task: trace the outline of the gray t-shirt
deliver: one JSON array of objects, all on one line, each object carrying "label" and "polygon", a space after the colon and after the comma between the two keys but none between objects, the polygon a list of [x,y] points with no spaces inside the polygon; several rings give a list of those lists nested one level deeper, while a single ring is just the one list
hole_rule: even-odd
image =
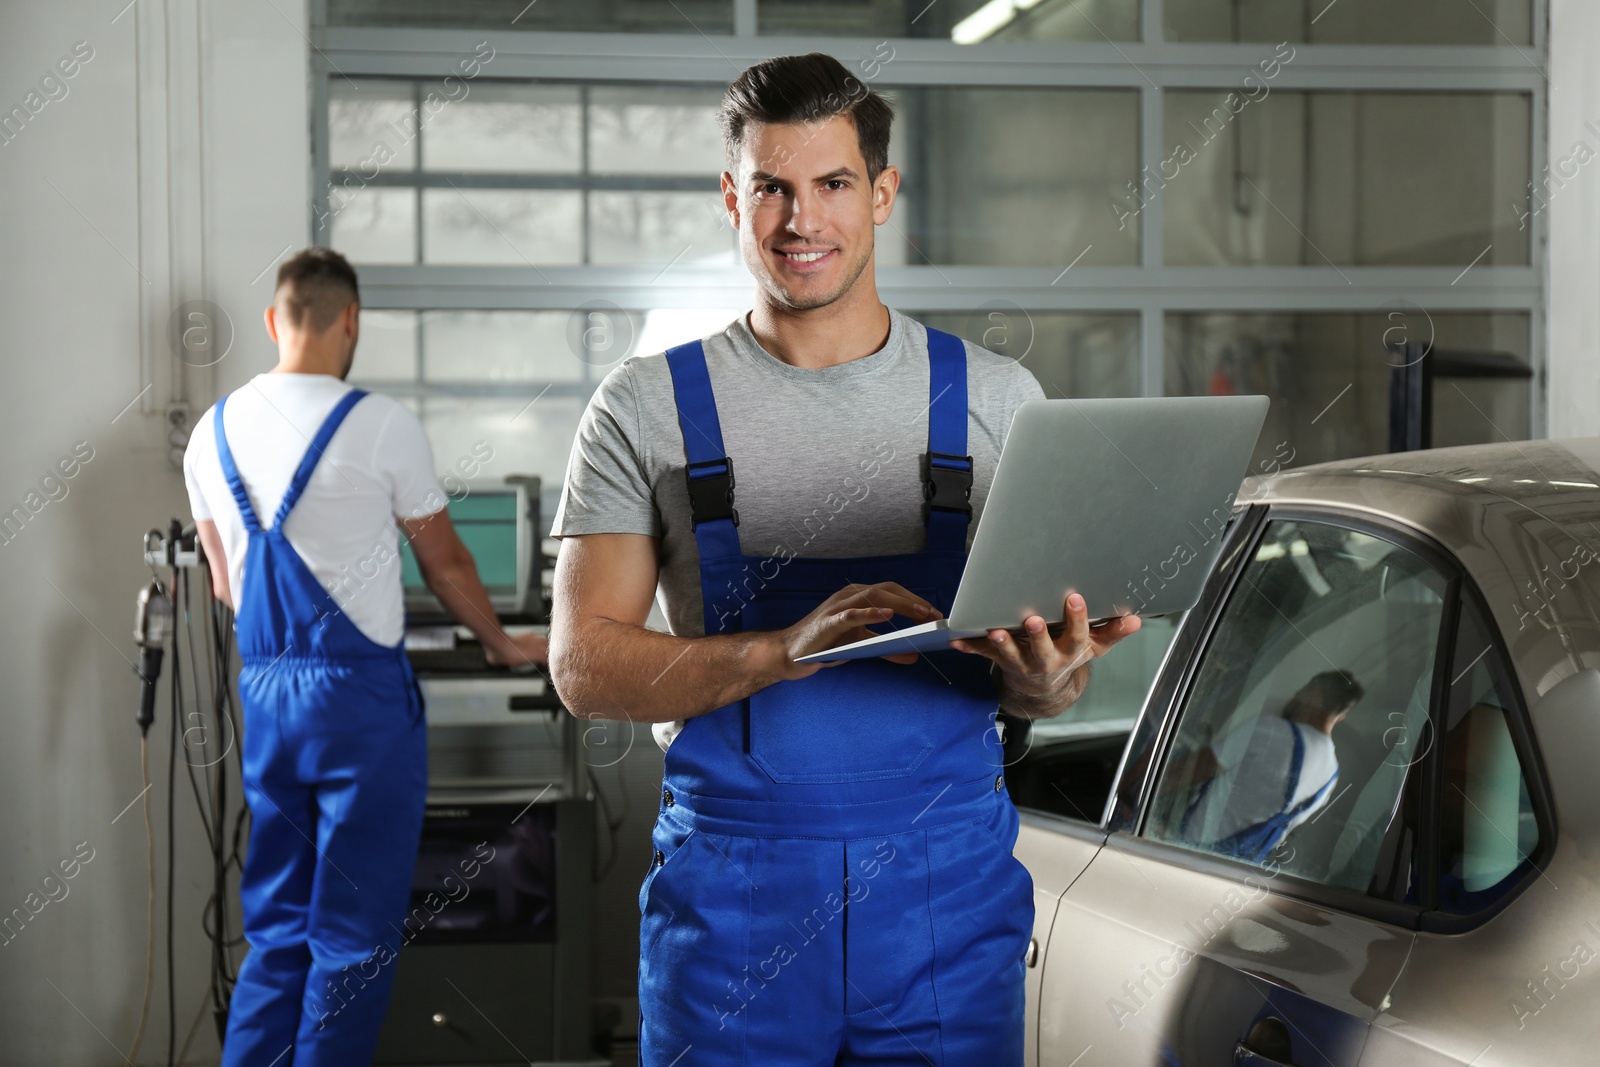
[{"label": "gray t-shirt", "polygon": [[[920,552],[926,547],[919,457],[928,447],[929,368],[926,335],[921,324],[890,308],[891,329],[884,347],[871,355],[819,370],[790,366],[759,347],[744,315],[702,342],[725,447],[734,462],[739,543],[746,556],[769,556],[784,550],[801,557],[847,557]],[[598,533],[638,533],[658,538],[658,602],[674,636],[704,635],[699,563],[684,474],[687,462],[666,354],[627,357],[601,381],[580,422],[552,527],[552,537]],[[1045,395],[1031,372],[1010,358],[967,343],[968,447],[974,466],[969,548],[1014,411],[1024,401]]]}]

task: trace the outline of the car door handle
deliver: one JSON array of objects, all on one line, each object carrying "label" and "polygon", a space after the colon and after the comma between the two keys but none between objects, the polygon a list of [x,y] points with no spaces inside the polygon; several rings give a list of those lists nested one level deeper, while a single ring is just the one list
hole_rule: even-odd
[{"label": "car door handle", "polygon": [[1271,1058],[1254,1050],[1246,1043],[1242,1041],[1237,1044],[1233,1062],[1236,1067],[1297,1067],[1288,1061]]},{"label": "car door handle", "polygon": [[1297,1067],[1291,1060],[1292,1049],[1288,1026],[1280,1017],[1267,1015],[1256,1020],[1244,1038],[1236,1044],[1233,1062],[1236,1067]]}]

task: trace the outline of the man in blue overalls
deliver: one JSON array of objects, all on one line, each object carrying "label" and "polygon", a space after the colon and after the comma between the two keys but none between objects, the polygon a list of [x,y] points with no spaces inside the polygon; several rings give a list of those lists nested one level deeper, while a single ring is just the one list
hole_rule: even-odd
[{"label": "man in blue overalls", "polygon": [[[1023,1062],[1024,956],[1032,922],[1032,879],[1011,854],[1019,819],[1005,792],[996,705],[1025,718],[1058,714],[1079,696],[1090,660],[1139,627],[1134,617],[1090,630],[1081,597],[1067,600],[1068,630],[1053,640],[1035,615],[1017,637],[999,629],[944,652],[797,666],[795,657],[865,635],[868,623],[925,621],[948,612],[1012,410],[1043,390],[1020,364],[903,317],[878,300],[873,271],[874,227],[888,222],[899,173],[886,163],[891,109],[828,56],[770,59],[747,70],[727,91],[721,115],[729,159],[723,197],[760,295],[755,310],[716,335],[650,357],[625,359],[601,384],[580,426],[552,533],[561,538],[550,646],[553,681],[575,715],[661,724],[668,747],[651,864],[641,889],[640,1054],[644,1067],[873,1064],[1017,1067]],[[643,627],[659,582],[671,635]]]},{"label": "man in blue overalls", "polygon": [[1294,829],[1308,821],[1331,800],[1340,775],[1333,730],[1363,698],[1365,690],[1348,670],[1331,670],[1317,674],[1301,687],[1277,714],[1263,714],[1234,726],[1221,736],[1178,760],[1162,785],[1164,789],[1182,786],[1196,789],[1178,823],[1177,836],[1207,850],[1262,865]]},{"label": "man in blue overalls", "polygon": [[370,1063],[388,1000],[417,855],[427,782],[423,701],[403,649],[403,614],[396,520],[405,530],[430,591],[482,641],[489,663],[521,666],[546,659],[543,635],[509,636],[501,629],[472,562],[444,508],[427,439],[414,415],[396,401],[345,385],[357,339],[359,307],[356,274],[343,257],[327,249],[308,249],[283,263],[265,326],[279,348],[279,364],[216,404],[199,422],[184,459],[191,504],[219,599],[235,608],[243,715],[243,788],[253,820],[239,892],[248,944],[230,1006],[222,1063],[268,1067]]}]

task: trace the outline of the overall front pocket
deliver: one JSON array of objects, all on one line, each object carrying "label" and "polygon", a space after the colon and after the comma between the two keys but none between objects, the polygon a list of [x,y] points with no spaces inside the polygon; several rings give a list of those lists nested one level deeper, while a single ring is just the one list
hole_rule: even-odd
[{"label": "overall front pocket", "polygon": [[748,697],[750,757],[777,783],[829,783],[910,776],[934,749],[936,709],[930,704],[930,695],[916,680],[913,667],[878,659],[852,661],[836,667],[825,667],[806,678],[776,683]]}]

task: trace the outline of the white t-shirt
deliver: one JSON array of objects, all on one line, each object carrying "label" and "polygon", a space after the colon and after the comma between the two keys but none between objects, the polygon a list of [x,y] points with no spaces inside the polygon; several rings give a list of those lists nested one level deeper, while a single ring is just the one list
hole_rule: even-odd
[{"label": "white t-shirt", "polygon": [[[1188,834],[1201,842],[1217,842],[1300,805],[1327,785],[1338,767],[1335,744],[1328,734],[1274,715],[1264,715],[1240,724],[1212,745],[1219,766],[1214,779],[1191,816]],[[1290,792],[1289,774],[1292,768],[1293,734],[1298,731],[1305,746],[1300,773]],[[1290,820],[1289,830],[1302,824],[1331,799],[1331,792],[1318,803]]]},{"label": "white t-shirt", "polygon": [[[404,616],[397,518],[418,518],[437,512],[448,502],[435,474],[431,446],[416,416],[393,398],[371,393],[355,405],[332,438],[296,506],[285,521],[284,533],[303,561],[359,630],[375,643],[393,648],[404,638]],[[272,373],[258,375],[228,398],[224,422],[229,447],[260,524],[269,527],[294,474],[321,424],[352,386],[331,375]],[[197,421],[185,454],[184,469],[193,517],[216,523],[228,564],[230,586],[237,611],[248,547],[248,532],[222,470],[216,446],[213,406]]]}]

